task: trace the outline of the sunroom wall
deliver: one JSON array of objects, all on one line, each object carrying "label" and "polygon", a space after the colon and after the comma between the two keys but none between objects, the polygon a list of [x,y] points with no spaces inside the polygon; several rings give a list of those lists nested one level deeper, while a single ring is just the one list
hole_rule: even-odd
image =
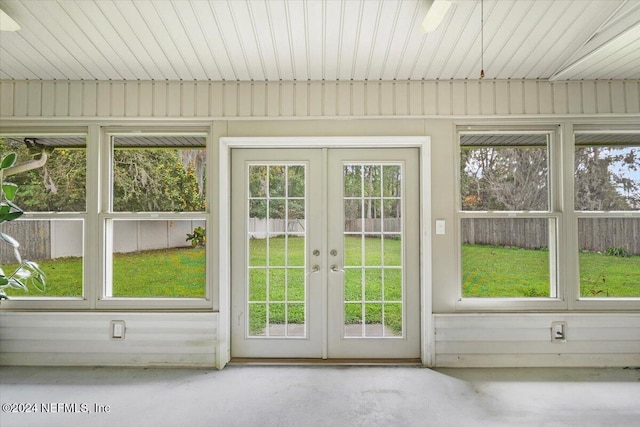
[{"label": "sunroom wall", "polygon": [[[432,235],[432,307],[434,315],[422,335],[430,344],[429,364],[440,366],[606,366],[640,364],[640,314],[633,308],[621,313],[600,313],[576,311],[570,306],[535,314],[503,313],[456,313],[458,262],[456,224],[456,126],[559,126],[563,145],[569,143],[573,124],[632,125],[640,122],[640,81],[591,81],[551,82],[530,80],[486,81],[301,82],[13,81],[0,81],[0,128],[78,125],[135,125],[205,126],[213,124],[212,141],[222,137],[315,136],[429,136],[431,140],[431,219],[445,219],[448,228],[445,235]],[[0,338],[11,340],[0,351],[0,363],[21,364],[21,359],[33,364],[44,364],[46,351],[67,351],[58,345],[48,346],[19,336],[14,329],[18,323],[38,329],[43,314],[5,312],[1,314]],[[194,359],[166,357],[167,363],[223,366],[228,356],[226,347],[217,345]],[[107,341],[99,354],[84,357],[69,355],[59,357],[60,364],[109,364],[109,352],[118,353],[119,342]],[[567,346],[549,342],[549,325],[553,320],[564,320],[580,334]],[[218,317],[219,303],[214,301],[214,321],[207,333],[219,343],[227,338]],[[93,333],[107,335],[108,321],[114,314],[95,313],[97,323]],[[135,364],[144,348],[136,346],[115,364]],[[143,330],[130,339],[155,340]],[[163,363],[162,348],[152,358],[154,364]],[[472,325],[480,331],[473,334],[465,332]]]}]

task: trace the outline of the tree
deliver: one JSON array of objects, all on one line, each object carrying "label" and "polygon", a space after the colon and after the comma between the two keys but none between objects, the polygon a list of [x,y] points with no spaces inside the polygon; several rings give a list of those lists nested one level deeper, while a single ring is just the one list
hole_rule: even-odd
[{"label": "tree", "polygon": [[[306,170],[303,165],[252,165],[249,170],[249,195],[251,199],[249,209],[249,217],[263,219],[268,217],[272,219],[300,219],[305,218],[305,205],[303,200],[298,200],[305,196],[305,176]],[[269,200],[269,212],[267,212],[267,200]]]},{"label": "tree", "polygon": [[[156,149],[114,149],[113,167],[114,211],[201,211],[205,209],[205,181],[206,150],[184,150],[160,148]],[[12,176],[12,180],[22,188],[16,199],[16,203],[20,204],[25,211],[38,212],[81,212],[86,210],[86,149],[82,147],[44,147],[37,144],[37,140],[4,139],[0,144],[0,151],[10,150],[16,152],[20,160],[36,156],[45,148],[49,153],[47,161],[42,167]]]},{"label": "tree", "polygon": [[186,170],[179,150],[161,148],[153,149],[114,149],[113,172],[113,210],[125,212],[174,211],[179,212],[186,211],[200,211],[205,209],[204,197],[200,192],[194,164],[188,162]]},{"label": "tree", "polygon": [[86,210],[86,157],[84,148],[75,149],[43,147],[36,144],[13,139],[9,140],[5,139],[1,144],[1,151],[8,150],[15,152],[22,161],[39,156],[43,149],[48,151],[48,159],[42,167],[13,175],[11,178],[13,182],[20,186],[20,191],[16,196],[16,201],[25,211],[38,212],[81,212]]},{"label": "tree", "polygon": [[640,158],[635,148],[592,146],[578,147],[575,151],[575,210],[598,211],[640,209],[640,180],[632,178],[640,171]]},{"label": "tree", "polygon": [[461,193],[463,210],[548,210],[548,161],[546,147],[463,147],[461,151]]}]

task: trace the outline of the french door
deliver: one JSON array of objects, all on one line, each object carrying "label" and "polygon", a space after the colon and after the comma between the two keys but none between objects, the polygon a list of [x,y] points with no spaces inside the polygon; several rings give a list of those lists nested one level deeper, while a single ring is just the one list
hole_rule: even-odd
[{"label": "french door", "polygon": [[301,149],[232,149],[232,268],[231,351],[233,357],[326,358],[419,358],[420,352],[419,254],[420,250],[418,149],[378,149],[305,148]]}]

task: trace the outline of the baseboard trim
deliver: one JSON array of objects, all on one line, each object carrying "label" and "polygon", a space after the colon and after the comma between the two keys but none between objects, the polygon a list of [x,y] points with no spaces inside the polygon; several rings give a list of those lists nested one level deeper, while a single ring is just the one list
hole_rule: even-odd
[{"label": "baseboard trim", "polygon": [[339,359],[301,358],[231,358],[229,365],[245,365],[266,366],[289,365],[320,365],[329,366],[333,365],[352,366],[422,366],[421,359]]}]

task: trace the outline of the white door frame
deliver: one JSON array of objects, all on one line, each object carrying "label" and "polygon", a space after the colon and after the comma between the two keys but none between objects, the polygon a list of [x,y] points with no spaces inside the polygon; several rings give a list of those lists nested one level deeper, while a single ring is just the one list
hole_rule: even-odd
[{"label": "white door frame", "polygon": [[217,369],[222,369],[230,359],[231,319],[231,285],[230,281],[231,273],[230,245],[231,239],[231,192],[230,171],[231,150],[235,148],[398,148],[408,148],[417,147],[420,151],[420,230],[421,234],[420,245],[420,284],[421,360],[423,365],[432,367],[434,350],[434,333],[432,317],[431,246],[431,176],[430,137],[426,136],[415,137],[375,136],[365,137],[221,137],[219,144],[219,186],[218,190],[219,204],[219,273],[218,277],[219,307],[217,331],[216,362]]}]

